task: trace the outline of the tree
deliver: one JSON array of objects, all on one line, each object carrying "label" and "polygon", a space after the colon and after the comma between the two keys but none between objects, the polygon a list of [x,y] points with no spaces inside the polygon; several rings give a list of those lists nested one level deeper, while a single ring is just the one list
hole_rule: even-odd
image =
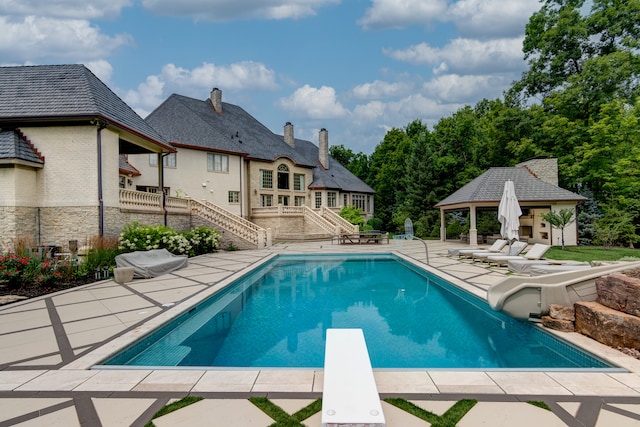
[{"label": "tree", "polygon": [[573,209],[566,209],[562,209],[559,211],[552,211],[542,214],[541,213],[541,218],[546,221],[550,223],[553,227],[561,230],[562,251],[565,247],[564,228],[571,224],[575,221]]},{"label": "tree", "polygon": [[637,83],[640,72],[640,53],[638,49],[638,38],[640,34],[640,0],[592,0],[590,12],[585,10],[585,0],[545,0],[542,8],[531,17],[526,29],[523,51],[529,67],[508,92],[516,99],[522,96],[529,98],[541,95],[546,98],[550,96],[556,97],[554,104],[569,119],[580,119],[587,122],[593,114],[597,114],[601,105],[617,98],[632,99],[640,93]]}]

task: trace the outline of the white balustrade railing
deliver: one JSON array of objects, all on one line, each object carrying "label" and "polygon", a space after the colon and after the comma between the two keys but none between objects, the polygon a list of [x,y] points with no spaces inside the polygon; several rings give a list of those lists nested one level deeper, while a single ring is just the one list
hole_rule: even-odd
[{"label": "white balustrade railing", "polygon": [[120,189],[119,197],[120,201],[120,208],[142,211],[157,212],[162,212],[162,194]]},{"label": "white balustrade railing", "polygon": [[237,215],[207,201],[201,201],[191,200],[191,213],[209,221],[241,238],[254,244],[259,248],[267,247],[271,245],[271,237],[269,231]]},{"label": "white balustrade railing", "polygon": [[359,226],[351,223],[329,208],[323,206],[321,207],[320,214],[324,219],[340,229],[344,234],[354,234],[359,232]]}]

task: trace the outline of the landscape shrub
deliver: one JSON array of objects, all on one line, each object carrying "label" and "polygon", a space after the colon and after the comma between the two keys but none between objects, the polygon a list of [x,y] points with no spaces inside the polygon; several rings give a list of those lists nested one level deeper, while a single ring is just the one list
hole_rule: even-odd
[{"label": "landscape shrub", "polygon": [[163,248],[176,255],[184,255],[193,256],[212,252],[219,248],[220,239],[219,233],[217,230],[205,227],[196,227],[184,232],[175,231],[169,227],[165,226],[151,226],[140,224],[135,222],[124,227],[119,239],[119,249],[126,252],[149,250]]}]

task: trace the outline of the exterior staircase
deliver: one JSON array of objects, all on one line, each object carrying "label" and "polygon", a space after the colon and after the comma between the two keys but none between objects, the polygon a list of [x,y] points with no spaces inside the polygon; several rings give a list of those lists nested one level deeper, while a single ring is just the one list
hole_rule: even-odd
[{"label": "exterior staircase", "polygon": [[192,214],[212,223],[221,228],[250,243],[259,249],[271,246],[272,242],[270,230],[267,230],[241,217],[207,201],[199,201],[191,199],[191,212]]}]

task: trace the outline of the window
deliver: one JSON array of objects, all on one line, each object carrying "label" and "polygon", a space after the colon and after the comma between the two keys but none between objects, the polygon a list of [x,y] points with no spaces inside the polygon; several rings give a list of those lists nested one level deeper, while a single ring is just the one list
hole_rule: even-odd
[{"label": "window", "polygon": [[294,205],[297,206],[305,206],[305,197],[303,196],[295,196],[294,199]]},{"label": "window", "polygon": [[273,171],[269,170],[262,170],[261,168],[260,173],[260,188],[273,188]]},{"label": "window", "polygon": [[123,176],[119,176],[119,188],[123,189],[126,188],[125,182],[126,184],[126,178]]},{"label": "window", "polygon": [[278,182],[278,189],[289,189],[289,169],[286,165],[282,164],[278,166],[277,178]]},{"label": "window", "polygon": [[320,208],[322,205],[322,193],[320,192],[315,192],[315,208]]},{"label": "window", "polygon": [[294,190],[297,191],[304,191],[305,189],[305,175],[303,174],[294,174]]},{"label": "window", "polygon": [[229,172],[229,159],[228,155],[224,155],[212,153],[207,153],[207,170],[217,172]]},{"label": "window", "polygon": [[343,206],[348,206],[348,194],[344,193],[346,194],[343,194]]},{"label": "window", "polygon": [[371,197],[370,195],[366,195],[367,199],[366,212],[371,212]]},{"label": "window", "polygon": [[228,194],[228,202],[231,203],[239,203],[240,197],[240,192],[238,191],[229,191]]},{"label": "window", "polygon": [[327,192],[327,207],[334,208],[332,207],[336,207],[337,197],[337,196],[336,192]]},{"label": "window", "polygon": [[[136,187],[136,191],[146,192],[151,193],[159,193],[159,188],[156,186],[151,186],[137,185]],[[164,190],[166,194],[170,194],[170,187],[164,187]]]},{"label": "window", "polygon": [[271,195],[264,195],[264,194],[260,196],[260,206],[264,207],[268,207],[273,205],[273,196]]},{"label": "window", "polygon": [[280,204],[284,206],[289,206],[289,196],[278,195],[278,204]]},{"label": "window", "polygon": [[[176,166],[176,153],[166,153],[164,154],[163,155],[163,166],[166,167],[175,168]],[[151,153],[149,158],[149,162],[150,166],[157,166],[157,153]]]},{"label": "window", "polygon": [[362,211],[364,211],[365,207],[365,196],[360,194],[355,194],[353,195],[352,196],[352,205],[361,210]]}]

